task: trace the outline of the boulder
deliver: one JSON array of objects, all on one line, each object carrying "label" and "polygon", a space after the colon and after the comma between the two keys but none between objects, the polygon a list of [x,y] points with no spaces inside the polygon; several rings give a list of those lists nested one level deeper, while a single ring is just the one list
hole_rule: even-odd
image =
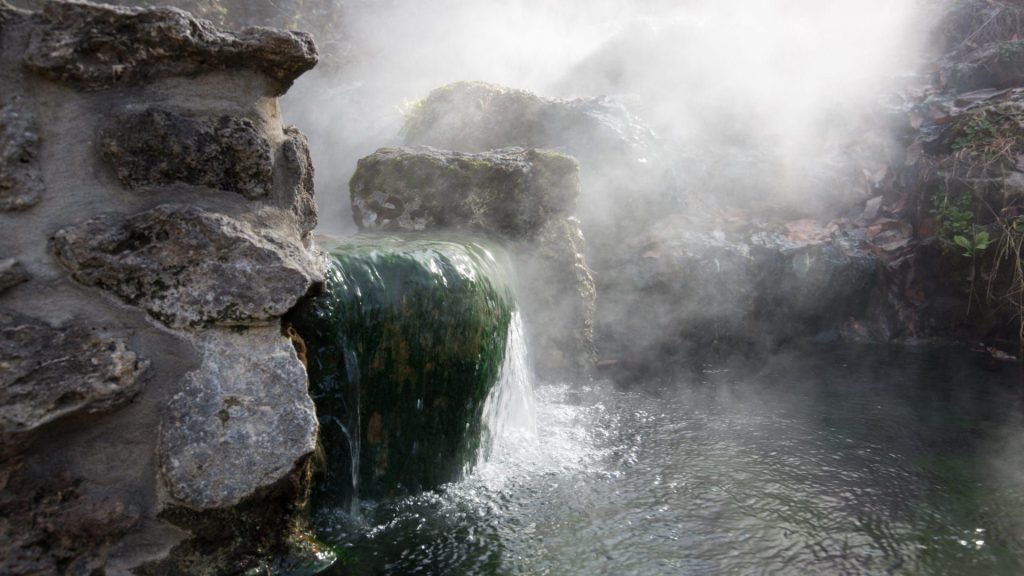
[{"label": "boulder", "polygon": [[867,313],[869,301],[879,276],[879,265],[862,240],[850,237],[837,228],[802,220],[774,226],[755,223],[747,226],[711,229],[673,219],[658,223],[624,252],[603,295],[597,318],[600,347],[609,360],[623,360],[631,366],[659,361],[688,361],[690,351],[707,352],[711,346],[764,345],[787,339],[840,333]]},{"label": "boulder", "polygon": [[106,329],[83,325],[54,328],[43,321],[0,310],[0,404],[0,454],[21,443],[26,436],[54,421],[73,415],[103,413],[125,403],[139,390],[139,380],[148,363],[128,348],[124,337]]},{"label": "boulder", "polygon": [[262,230],[244,222],[192,206],[164,205],[127,217],[111,214],[100,216],[57,232],[53,239],[53,252],[79,282],[109,291],[128,303],[142,308],[168,326],[181,328],[209,325],[240,325],[264,323],[284,314],[301,298],[322,282],[322,276],[311,256],[293,241],[270,230]]},{"label": "boulder", "polygon": [[458,479],[466,467],[475,461],[481,439],[484,402],[500,376],[514,303],[509,284],[509,267],[503,250],[493,243],[426,235],[394,237],[375,235],[324,242],[329,263],[324,295],[303,302],[288,318],[306,346],[312,394],[323,426],[321,436],[326,455],[326,478],[318,484],[314,496],[322,502],[341,505],[350,499],[356,486],[360,497],[396,496],[427,490]]},{"label": "boulder", "polygon": [[489,234],[510,242],[520,279],[523,310],[530,339],[537,343],[536,367],[542,375],[552,377],[585,371],[594,363],[593,326],[595,287],[584,254],[585,245],[579,221],[571,217],[579,190],[576,161],[558,153],[519,148],[507,148],[478,153],[462,153],[420,148],[385,148],[359,161],[350,185],[354,217],[360,229],[389,231],[460,230]]},{"label": "boulder", "polygon": [[529,92],[481,82],[458,82],[436,89],[411,109],[402,131],[407,145],[426,145],[449,150],[475,152],[512,146],[557,150],[579,160],[582,187],[578,215],[588,239],[595,247],[591,255],[605,253],[628,237],[636,227],[662,215],[679,210],[674,176],[664,150],[664,144],[620,102],[604,97],[567,100],[540,97]]},{"label": "boulder", "polygon": [[202,363],[198,369],[187,374],[181,389],[167,404],[160,428],[158,453],[162,478],[173,500],[194,510],[230,507],[287,477],[315,449],[318,427],[313,403],[307,391],[306,373],[290,342],[274,328],[260,328],[237,333],[221,331],[205,335],[202,342]]},{"label": "boulder", "polygon": [[532,235],[554,216],[570,213],[579,192],[578,167],[573,159],[560,154],[521,148],[509,148],[474,154],[443,151],[427,147],[413,148],[384,148],[360,160],[350,183],[353,213],[357,225],[362,229],[421,231],[428,229],[461,229],[498,234],[507,238],[520,239]]},{"label": "boulder", "polygon": [[225,115],[197,118],[162,109],[149,108],[139,111],[126,111],[115,114],[109,126],[100,132],[99,145],[102,157],[110,163],[122,184],[131,189],[182,183],[239,193],[250,200],[267,196],[274,185],[273,156],[271,146],[260,127],[252,119]]},{"label": "boulder", "polygon": [[249,69],[263,74],[274,82],[273,95],[283,94],[297,77],[314,66],[319,58],[312,38],[308,33],[260,28],[247,28],[238,32],[225,31],[175,8],[144,9],[116,7],[86,2],[66,2],[55,0],[46,3],[34,19],[34,28],[22,61],[26,68],[52,80],[62,82],[81,90],[91,91],[144,83],[167,77],[187,77],[215,71]]},{"label": "boulder", "polygon": [[43,184],[38,167],[39,139],[34,116],[28,108],[23,97],[6,94],[0,96],[0,211],[12,211],[26,209],[38,203],[42,196]]}]

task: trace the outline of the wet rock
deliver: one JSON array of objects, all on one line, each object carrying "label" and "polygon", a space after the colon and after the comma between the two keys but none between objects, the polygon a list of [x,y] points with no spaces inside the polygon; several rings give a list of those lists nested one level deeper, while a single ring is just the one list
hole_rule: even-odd
[{"label": "wet rock", "polygon": [[0,259],[0,293],[26,281],[31,277],[18,260],[10,258]]},{"label": "wet rock", "polygon": [[12,97],[5,94],[0,99],[0,211],[9,211],[22,210],[37,204],[41,198],[43,190],[43,182],[37,166],[37,159],[39,151],[39,137],[36,131],[36,122],[34,116],[28,109],[23,98],[19,96]]},{"label": "wet rock", "polygon": [[289,476],[314,449],[317,435],[317,422],[312,401],[307,392],[306,373],[289,340],[281,336],[274,327],[239,333],[218,332],[204,336],[202,366],[187,375],[181,391],[168,403],[160,429],[159,454],[161,474],[171,496],[179,503],[197,510],[231,506]]},{"label": "wet rock", "polygon": [[0,449],[6,448],[42,426],[71,415],[98,413],[111,410],[129,400],[138,390],[140,376],[148,364],[128,348],[124,339],[93,327],[75,325],[65,328],[54,328],[40,321],[0,311],[0,437]]},{"label": "wet rock", "polygon": [[162,77],[189,76],[226,69],[248,69],[260,72],[276,82],[274,95],[283,94],[295,79],[317,63],[317,51],[310,34],[262,28],[247,28],[238,32],[225,31],[175,8],[144,9],[115,7],[89,3],[52,1],[47,3],[35,18],[36,24],[23,59],[25,67],[55,81],[60,81],[82,90],[96,90],[148,82]]},{"label": "wet rock", "polygon": [[270,230],[258,230],[246,223],[192,206],[164,205],[132,216],[103,215],[57,232],[53,240],[54,253],[79,282],[109,291],[128,303],[142,308],[170,327],[195,327],[212,324],[241,325],[265,322],[282,315],[323,278],[307,251],[292,241]]},{"label": "wet rock", "polygon": [[437,150],[427,147],[412,148],[384,148],[359,161],[350,183],[353,212],[357,225],[362,229],[418,231],[428,229],[464,229],[499,234],[510,239],[520,239],[534,234],[553,217],[570,213],[574,207],[579,188],[577,164],[572,158],[556,153],[520,148],[511,148],[473,154]]},{"label": "wet rock", "polygon": [[360,161],[351,182],[353,210],[357,224],[364,229],[419,231],[460,229],[486,233],[517,243],[513,254],[527,290],[522,303],[531,339],[544,343],[535,365],[546,377],[584,370],[593,363],[593,328],[595,289],[584,255],[584,241],[579,221],[570,217],[579,191],[576,161],[561,154],[513,147],[472,154],[420,148],[382,149]]},{"label": "wet rock", "polygon": [[287,199],[285,203],[298,218],[301,232],[305,235],[311,233],[318,223],[317,207],[314,198],[314,168],[310,157],[308,142],[304,134],[294,126],[284,128],[286,139],[282,147],[282,151],[285,167],[289,180],[285,188],[291,194],[291,198]]},{"label": "wet rock", "polygon": [[134,189],[177,183],[182,183],[236,192],[250,199],[265,197],[273,187],[273,159],[271,147],[261,129],[249,118],[230,116],[193,118],[170,111],[150,108],[142,111],[121,113],[115,116],[110,126],[102,131],[99,140],[101,154],[113,167],[119,179],[126,187]]},{"label": "wet rock", "polygon": [[965,57],[950,62],[944,70],[947,77],[947,82],[958,91],[965,92],[985,88],[1009,88],[1024,84],[1024,40],[1011,40],[1013,41],[997,42],[981,47]]},{"label": "wet rock", "polygon": [[511,316],[515,307],[509,283],[510,267],[504,251],[493,243],[420,234],[396,237],[375,235],[321,243],[328,251],[329,264],[324,295],[304,301],[286,320],[294,325],[307,348],[311,388],[323,426],[322,442],[326,452],[326,479],[318,484],[316,497],[337,505],[351,498],[353,474],[358,478],[359,497],[393,496],[428,490],[458,479],[467,466],[475,462],[481,441],[483,403],[498,381],[505,354]]}]

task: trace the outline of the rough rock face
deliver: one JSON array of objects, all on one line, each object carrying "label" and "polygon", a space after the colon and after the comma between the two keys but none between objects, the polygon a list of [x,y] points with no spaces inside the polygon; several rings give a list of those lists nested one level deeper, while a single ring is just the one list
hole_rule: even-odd
[{"label": "rough rock face", "polygon": [[1024,40],[1014,40],[994,43],[981,47],[961,60],[947,64],[944,72],[948,81],[957,91],[966,92],[982,88],[1009,88],[1024,84]]},{"label": "rough rock face", "polygon": [[602,251],[621,242],[639,225],[675,206],[671,169],[664,161],[663,144],[620,103],[604,98],[565,100],[539,97],[529,92],[481,82],[456,82],[433,91],[411,111],[403,129],[406,144],[431,146],[449,150],[472,152],[515,146],[556,150],[573,156],[579,161],[582,186],[579,214],[586,236]]},{"label": "rough rock face", "polygon": [[43,187],[37,164],[39,137],[36,131],[34,115],[28,108],[23,97],[4,94],[0,99],[0,211],[22,210],[36,204],[41,198]]},{"label": "rough rock face", "polygon": [[24,60],[25,67],[50,79],[63,82],[82,90],[98,90],[123,85],[140,84],[164,77],[186,77],[219,70],[252,69],[277,82],[274,96],[284,93],[295,79],[317,63],[317,51],[310,34],[261,28],[248,28],[237,33],[224,31],[175,8],[145,9],[117,8],[87,3],[67,3],[54,1],[45,5],[38,16]]},{"label": "rough rock face", "polygon": [[0,293],[17,285],[29,280],[30,276],[24,269],[20,262],[12,258],[0,259]]},{"label": "rough rock face", "polygon": [[103,157],[111,163],[119,179],[125,186],[133,189],[170,184],[178,182],[240,193],[250,200],[267,196],[273,185],[273,158],[270,144],[258,126],[250,119],[224,115],[216,117],[192,118],[166,110],[148,109],[143,111],[122,113],[115,116],[110,126],[102,131],[99,142]]},{"label": "rough rock face", "polygon": [[0,574],[213,574],[254,572],[284,556],[302,524],[301,505],[309,489],[309,461],[317,431],[303,366],[280,327],[280,317],[321,281],[322,274],[309,243],[316,217],[308,149],[300,131],[282,126],[276,96],[317,60],[309,35],[264,29],[227,33],[177,10],[124,9],[81,2],[43,2],[41,12],[20,11],[0,0],[0,261],[0,311],[0,336]]},{"label": "rough rock face", "polygon": [[268,230],[257,231],[250,225],[223,215],[188,206],[165,205],[133,216],[105,215],[57,232],[53,241],[55,254],[79,282],[111,291],[126,302],[140,307],[169,326],[179,328],[218,324],[227,325],[266,322],[283,314],[323,279],[308,253],[287,238]]},{"label": "rough rock face", "polygon": [[704,354],[716,346],[765,345],[786,338],[817,335],[828,337],[867,337],[862,322],[868,312],[871,293],[879,278],[879,266],[862,241],[844,236],[838,229],[819,226],[809,222],[796,222],[776,228],[755,225],[738,229],[707,230],[673,219],[656,224],[623,253],[597,313],[603,357],[625,363],[626,368],[662,361],[687,361],[690,350]]},{"label": "rough rock face", "polygon": [[445,228],[458,228],[490,232],[516,239],[532,234],[553,216],[571,211],[579,192],[578,167],[573,159],[560,154],[521,148],[510,148],[475,154],[441,151],[426,147],[409,149],[384,148],[360,160],[350,183],[353,212],[357,224],[361,229],[400,230],[419,230]]},{"label": "rough rock face", "polygon": [[28,434],[65,416],[108,411],[127,401],[138,391],[140,376],[148,364],[127,347],[124,339],[105,335],[93,328],[78,325],[58,330],[40,321],[0,311],[0,367],[0,448],[10,448]]},{"label": "rough rock face", "polygon": [[360,161],[350,184],[354,217],[360,229],[394,231],[450,230],[459,229],[494,235],[517,244],[513,255],[523,272],[523,306],[531,339],[547,345],[536,359],[541,374],[556,375],[588,369],[593,363],[593,321],[595,288],[583,254],[583,237],[577,220],[570,218],[579,190],[576,161],[561,154],[522,148],[510,148],[475,154],[441,151],[426,147],[381,150]]},{"label": "rough rock face", "polygon": [[161,426],[159,450],[161,471],[171,495],[176,501],[197,510],[228,507],[287,476],[315,447],[317,426],[313,403],[306,389],[306,375],[293,347],[273,329],[261,329],[238,335],[216,337],[204,344],[202,366],[186,375],[181,391],[170,400]]}]

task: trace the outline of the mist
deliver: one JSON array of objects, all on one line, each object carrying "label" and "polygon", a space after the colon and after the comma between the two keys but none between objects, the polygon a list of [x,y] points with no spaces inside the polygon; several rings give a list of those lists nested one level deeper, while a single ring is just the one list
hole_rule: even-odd
[{"label": "mist", "polygon": [[[312,149],[323,233],[341,233],[353,231],[346,186],[357,159],[382,146],[399,144],[404,110],[435,88],[457,80],[478,80],[528,90],[543,96],[569,98],[607,95],[625,104],[665,140],[684,150],[733,149],[768,152],[776,175],[784,174],[788,195],[799,189],[798,203],[821,191],[803,182],[815,163],[844,149],[883,91],[898,85],[918,66],[927,19],[919,2],[779,0],[775,1],[677,2],[606,0],[585,3],[524,0],[499,3],[446,0],[435,2],[353,2],[340,5],[340,37],[324,43],[322,66],[300,79],[283,102],[285,118],[308,134]],[[764,177],[743,163],[728,162],[721,180],[748,186]],[[702,182],[686,182],[683,187],[702,187]]]}]

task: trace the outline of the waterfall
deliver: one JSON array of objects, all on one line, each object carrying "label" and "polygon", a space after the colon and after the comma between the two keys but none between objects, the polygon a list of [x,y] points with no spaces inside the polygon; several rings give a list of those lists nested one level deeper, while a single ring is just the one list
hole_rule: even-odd
[{"label": "waterfall", "polygon": [[519,442],[535,440],[537,435],[535,404],[532,373],[529,361],[527,344],[521,313],[517,310],[512,313],[503,362],[497,384],[490,391],[483,408],[483,439],[477,460],[478,467],[491,459],[499,459],[507,454]]}]

